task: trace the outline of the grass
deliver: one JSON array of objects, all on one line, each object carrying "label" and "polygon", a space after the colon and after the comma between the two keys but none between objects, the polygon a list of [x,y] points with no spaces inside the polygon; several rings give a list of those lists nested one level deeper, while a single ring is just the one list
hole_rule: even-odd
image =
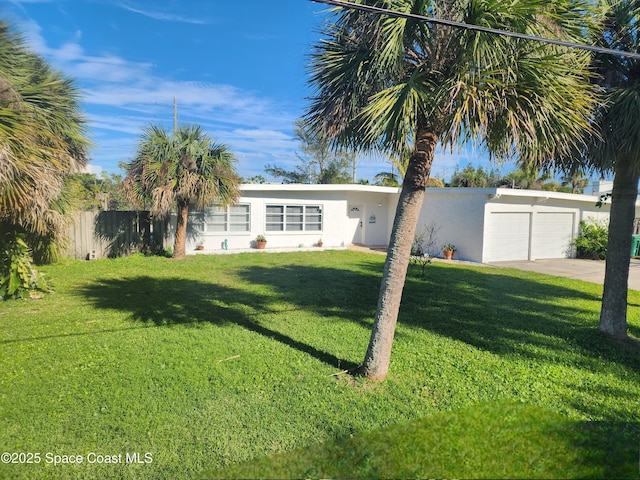
[{"label": "grass", "polygon": [[218,471],[207,474],[202,478],[603,478],[622,478],[635,476],[635,465],[628,459],[635,459],[637,446],[627,441],[631,432],[622,433],[612,425],[576,421],[534,406],[509,402],[496,402],[450,412],[443,412],[421,419],[404,422],[386,428],[334,440],[323,444],[230,466]]},{"label": "grass", "polygon": [[[183,262],[141,257],[91,262],[68,262],[43,269],[55,280],[56,292],[42,299],[0,303],[0,451],[42,453],[40,465],[0,464],[0,478],[189,478],[250,460],[319,445],[321,450],[346,441],[367,444],[369,435],[392,435],[396,424],[445,425],[456,410],[483,412],[481,405],[532,405],[515,424],[513,438],[526,436],[528,418],[549,411],[547,424],[593,425],[592,441],[603,431],[614,432],[613,456],[619,476],[638,477],[640,372],[640,354],[636,343],[617,344],[595,334],[602,286],[515,270],[433,264],[422,278],[418,267],[409,271],[388,381],[378,385],[337,372],[356,366],[364,355],[375,310],[383,259],[378,255],[328,251],[308,253],[195,256]],[[577,472],[604,477],[612,476],[599,442],[587,448],[581,469],[559,468],[557,477]],[[150,454],[151,463],[109,464],[88,462],[90,452],[125,461],[127,453]],[[630,292],[629,320],[631,334],[640,338],[640,292]],[[54,465],[45,461],[45,453],[84,456],[82,465]],[[446,476],[469,476],[452,463]],[[505,476],[526,476],[524,467]],[[493,476],[491,468],[472,476]],[[559,441],[575,441],[568,432]],[[615,444],[627,446],[616,454]],[[571,465],[573,456],[562,457]]]}]

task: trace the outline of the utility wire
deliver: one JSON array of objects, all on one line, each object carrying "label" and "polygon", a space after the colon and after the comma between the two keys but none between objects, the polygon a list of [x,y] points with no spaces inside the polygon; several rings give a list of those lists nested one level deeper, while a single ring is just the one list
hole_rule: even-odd
[{"label": "utility wire", "polygon": [[349,9],[354,9],[377,14],[388,15],[394,17],[403,18],[438,24],[499,35],[544,43],[556,45],[565,47],[585,50],[603,54],[619,56],[637,59],[640,59],[640,54],[631,52],[575,43],[513,32],[497,29],[430,17],[409,13],[400,12],[379,7],[354,3],[341,0],[311,0],[311,1]]}]

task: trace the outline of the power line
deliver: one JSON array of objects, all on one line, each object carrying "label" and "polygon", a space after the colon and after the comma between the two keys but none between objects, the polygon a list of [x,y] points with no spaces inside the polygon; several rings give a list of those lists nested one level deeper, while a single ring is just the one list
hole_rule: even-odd
[{"label": "power line", "polygon": [[431,23],[445,25],[457,28],[461,28],[504,36],[550,44],[571,48],[580,49],[603,54],[627,57],[629,58],[640,59],[640,54],[631,52],[575,43],[513,32],[487,27],[483,27],[475,25],[409,13],[400,12],[379,7],[354,3],[341,0],[311,0],[311,1],[349,9],[354,9],[377,14],[388,15],[394,17],[416,20]]}]

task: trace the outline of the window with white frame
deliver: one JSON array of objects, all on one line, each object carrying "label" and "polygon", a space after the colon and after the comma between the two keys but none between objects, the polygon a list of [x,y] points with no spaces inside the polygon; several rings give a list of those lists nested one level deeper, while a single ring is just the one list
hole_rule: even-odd
[{"label": "window with white frame", "polygon": [[204,209],[204,212],[200,211],[190,214],[191,227],[195,230],[204,233],[219,233],[226,232],[235,233],[250,232],[250,205],[246,204],[240,204],[225,207],[219,206],[208,207]]},{"label": "window with white frame", "polygon": [[278,231],[297,232],[318,232],[322,231],[322,207],[318,205],[266,205],[266,226],[264,230],[274,232]]}]

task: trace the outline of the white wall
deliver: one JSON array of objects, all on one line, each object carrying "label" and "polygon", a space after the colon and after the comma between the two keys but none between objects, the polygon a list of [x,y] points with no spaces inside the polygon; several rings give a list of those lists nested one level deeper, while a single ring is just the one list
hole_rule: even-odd
[{"label": "white wall", "polygon": [[[222,232],[216,233],[208,232],[201,235],[188,234],[186,251],[188,255],[194,253],[197,245],[202,241],[205,251],[223,250],[223,244],[226,239],[229,250],[238,250],[254,248],[255,237],[259,234],[264,234],[267,238],[267,248],[283,248],[314,247],[321,238],[325,248],[343,247],[357,240],[361,243],[369,245],[384,245],[388,243],[390,229],[388,215],[390,202],[397,189],[382,187],[370,187],[358,185],[244,185],[238,204],[250,204],[250,231],[240,233]],[[282,232],[266,231],[266,205],[321,205],[323,214],[323,227],[321,232]],[[359,228],[359,219],[350,218],[349,209],[358,205],[363,227]],[[175,229],[175,215],[171,223]]]},{"label": "white wall", "polygon": [[438,229],[436,242],[438,254],[444,244],[451,243],[456,246],[455,258],[465,260],[478,261],[482,254],[482,239],[484,212],[484,204],[487,198],[486,189],[434,188],[426,188],[424,201],[418,224],[418,231],[426,226],[434,224]]},{"label": "white wall", "polygon": [[[558,245],[545,245],[545,232],[542,220],[545,214],[556,213],[566,213],[560,216],[568,222],[568,226],[562,225],[563,234],[571,236],[566,241],[568,249],[571,240],[579,233],[579,221],[593,219],[600,221],[608,219],[610,206],[606,203],[601,209],[595,205],[599,197],[551,192],[505,189],[429,188],[425,191],[424,202],[418,224],[418,230],[433,223],[439,228],[437,235],[437,243],[439,247],[446,243],[453,243],[457,248],[455,258],[477,262],[487,262],[494,253],[490,244],[492,213],[527,213],[529,223],[525,259],[545,258],[549,255],[557,257]],[[397,199],[389,205],[390,214],[389,227],[391,229],[392,217]],[[508,248],[510,240],[506,235],[503,240]],[[640,207],[638,207],[636,216],[640,216]],[[567,249],[567,255],[574,253]]]},{"label": "white wall", "polygon": [[[264,234],[267,238],[267,248],[290,247],[297,247],[301,245],[305,247],[314,246],[322,237],[325,247],[334,246],[344,246],[344,233],[346,226],[346,201],[343,194],[339,192],[268,191],[245,192],[238,203],[251,203],[251,233],[247,234],[249,242],[254,241],[256,234]],[[266,206],[271,204],[276,205],[321,205],[323,215],[323,232],[280,232],[266,231]],[[250,244],[239,245],[232,248],[250,248]]]},{"label": "white wall", "polygon": [[[244,185],[239,203],[249,203],[251,207],[251,220],[250,233],[208,233],[200,237],[189,235],[187,243],[187,253],[195,253],[195,248],[201,239],[207,252],[222,250],[222,244],[226,238],[229,250],[253,249],[256,235],[265,233],[268,241],[267,248],[282,248],[313,247],[322,237],[325,247],[342,247],[355,242],[371,245],[388,245],[399,195],[399,189],[353,185]],[[529,236],[534,239],[538,227],[538,235],[545,232],[535,221],[537,215],[556,212],[572,214],[560,216],[570,220],[573,239],[578,233],[580,220],[607,220],[609,215],[609,205],[605,204],[602,208],[595,207],[599,197],[551,192],[503,189],[428,188],[425,192],[424,201],[418,224],[418,230],[434,223],[438,229],[436,240],[436,255],[445,243],[453,243],[457,248],[455,258],[478,262],[488,262],[488,253],[495,252],[495,244],[489,252],[492,214],[503,212],[528,213],[530,220]],[[267,204],[298,205],[321,205],[323,212],[323,232],[267,232],[265,214]],[[544,256],[544,245],[533,246],[531,239],[526,259]],[[640,217],[640,206],[636,206],[636,217]],[[175,215],[171,224],[175,229]]]},{"label": "white wall", "polygon": [[[358,221],[348,222],[347,231],[345,237],[346,243],[361,243],[367,245],[388,245],[390,233],[389,218],[389,204],[392,198],[388,193],[349,192],[347,198],[347,209],[344,214],[349,218],[349,212],[353,206],[357,206],[361,209],[360,214],[362,222],[362,231],[360,235],[356,232]],[[393,206],[395,211],[395,202]]]}]

